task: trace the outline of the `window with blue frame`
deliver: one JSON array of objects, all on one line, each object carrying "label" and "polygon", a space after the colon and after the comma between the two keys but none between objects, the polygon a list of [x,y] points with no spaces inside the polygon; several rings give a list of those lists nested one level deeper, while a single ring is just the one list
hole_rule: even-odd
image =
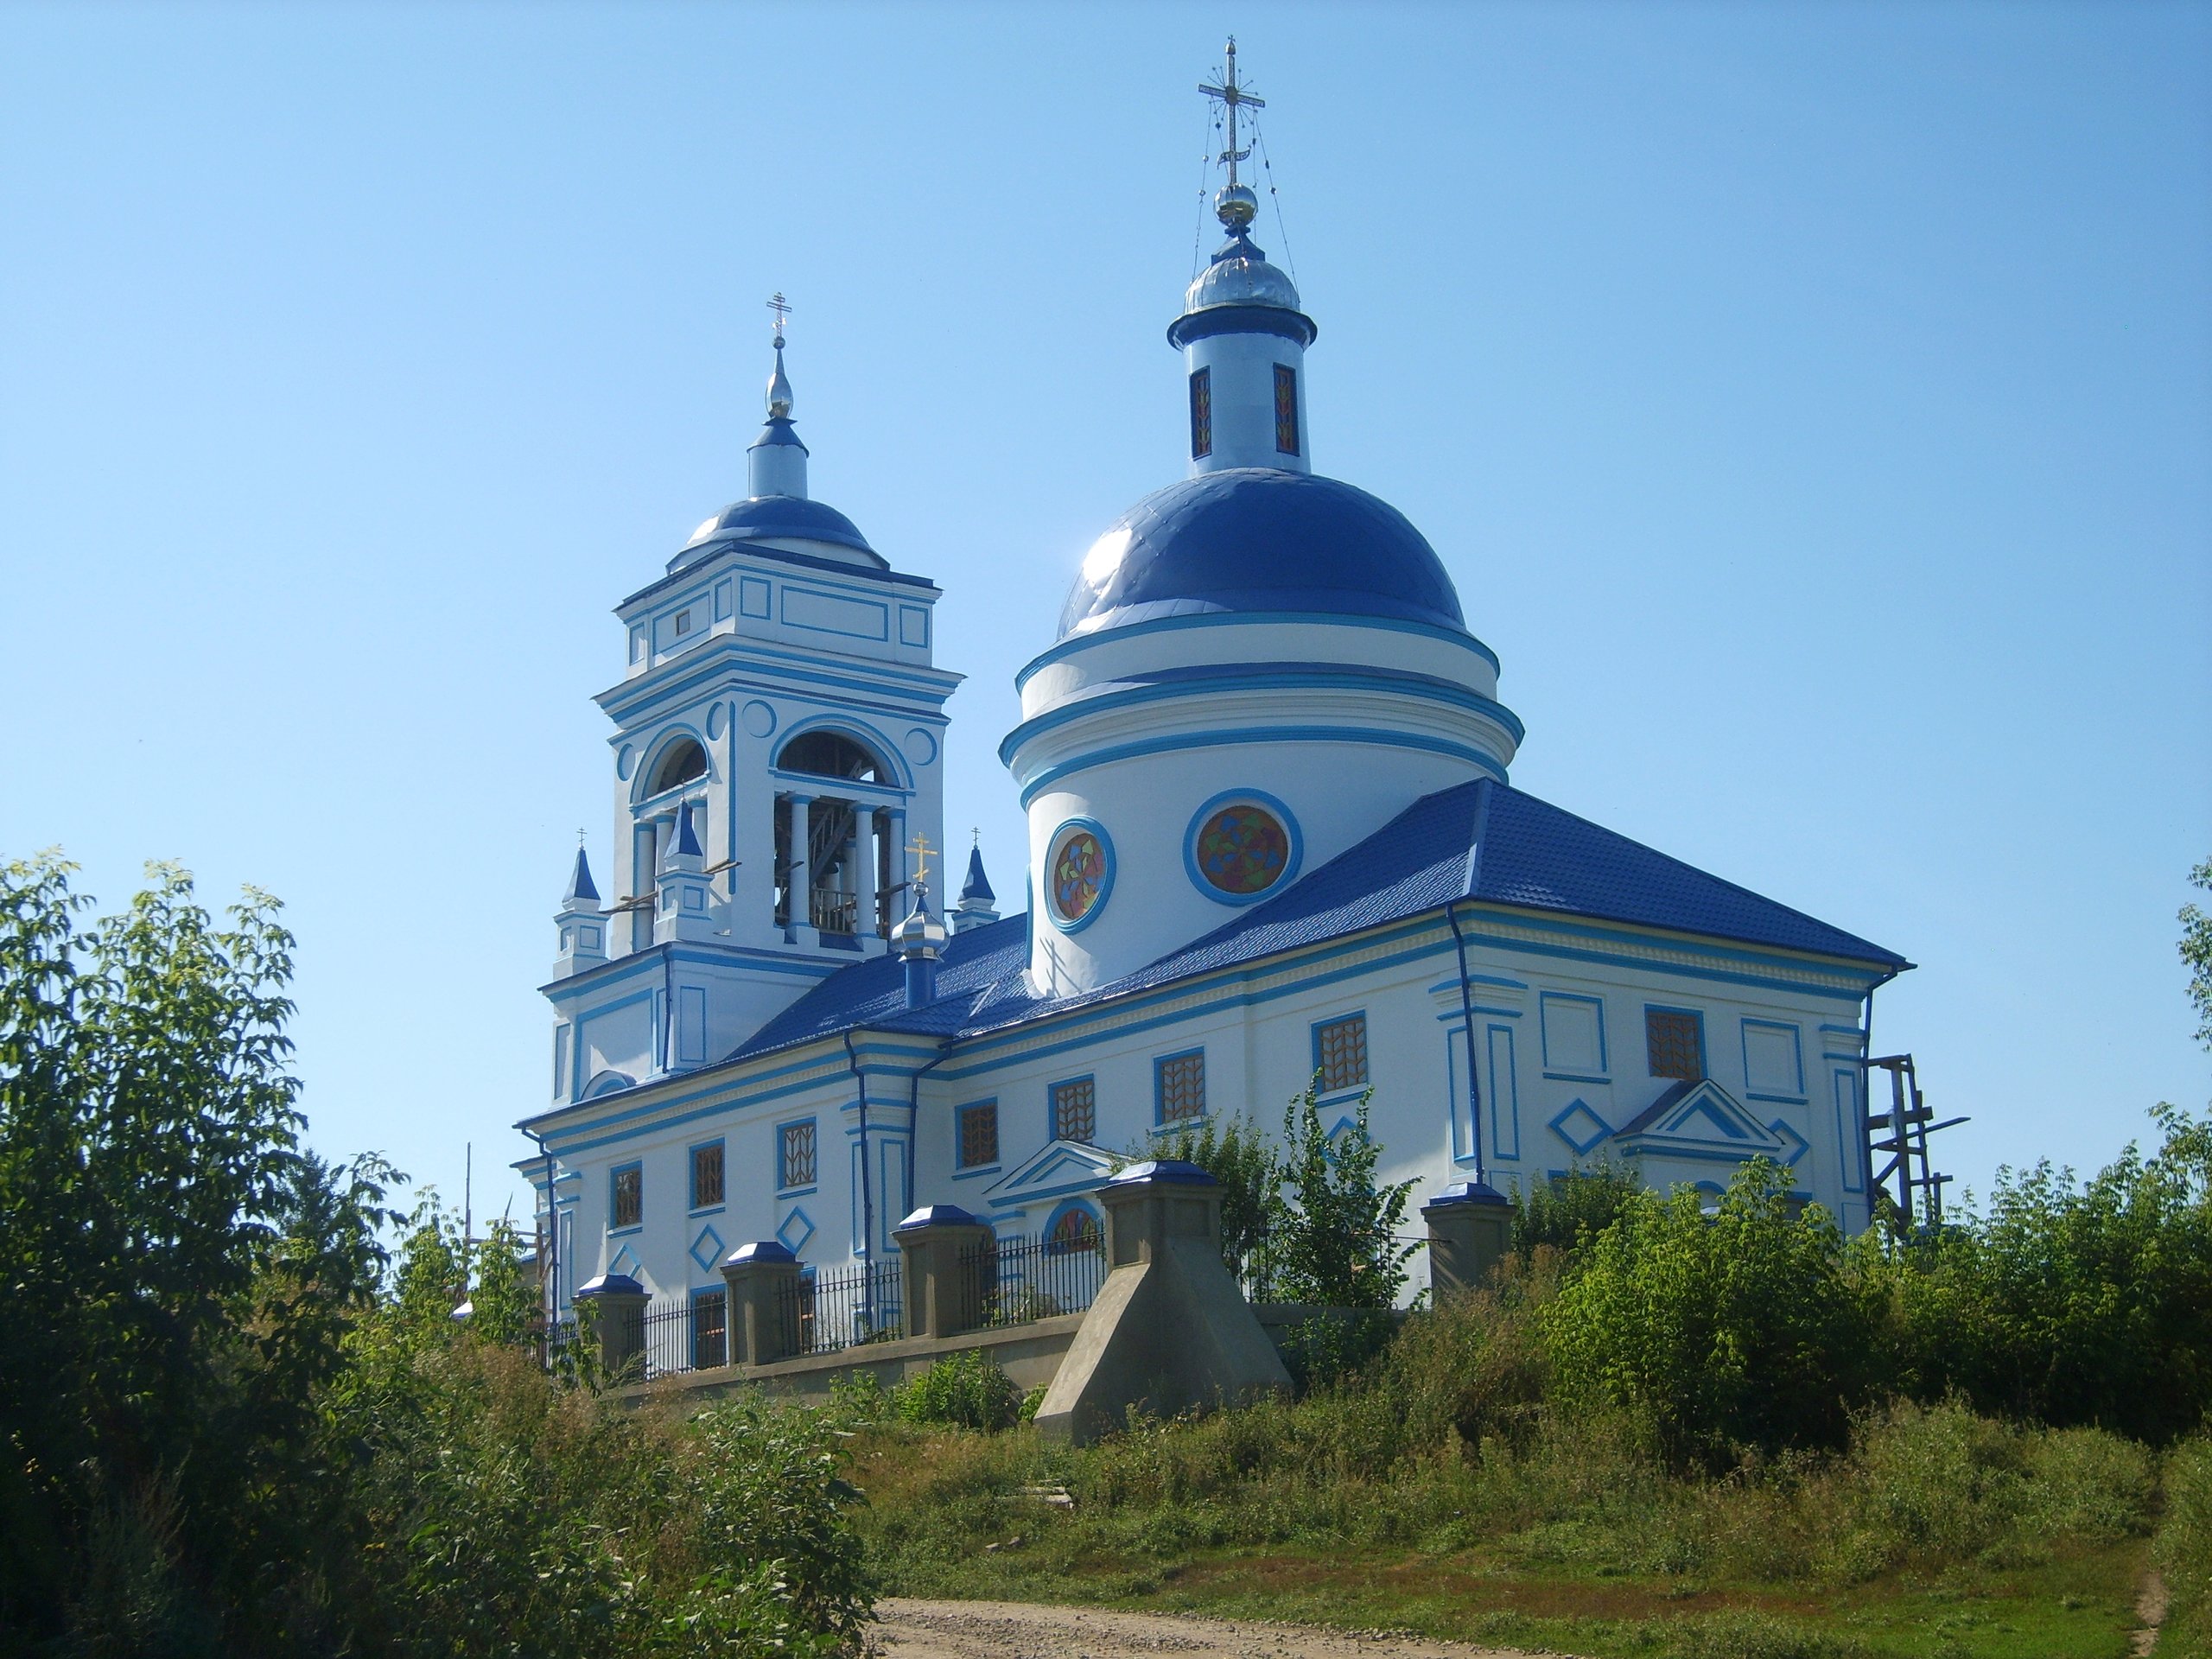
[{"label": "window with blue frame", "polygon": [[1648,1061],[1650,1076],[1695,1081],[1707,1076],[1703,1047],[1701,1015],[1692,1011],[1648,1007],[1646,1013]]},{"label": "window with blue frame", "polygon": [[1313,1028],[1313,1058],[1319,1091],[1327,1094],[1364,1086],[1369,1081],[1367,1024],[1363,1012],[1316,1024]]},{"label": "window with blue frame", "polygon": [[1164,1126],[1203,1117],[1206,1111],[1205,1057],[1202,1049],[1160,1058],[1155,1062],[1155,1122]]},{"label": "window with blue frame", "polygon": [[815,1120],[810,1119],[782,1125],[779,1134],[779,1186],[786,1191],[815,1185],[817,1176],[817,1135]]},{"label": "window with blue frame", "polygon": [[724,1143],[719,1140],[695,1147],[690,1151],[690,1209],[696,1211],[721,1206],[725,1201],[725,1160]]},{"label": "window with blue frame", "polygon": [[619,1230],[639,1227],[642,1221],[642,1165],[633,1162],[615,1167],[610,1172],[609,1205],[609,1230]]},{"label": "window with blue frame", "polygon": [[1096,1132],[1095,1080],[1088,1077],[1054,1084],[1049,1090],[1052,1132],[1054,1138],[1087,1143],[1091,1141]]},{"label": "window with blue frame", "polygon": [[997,1103],[994,1100],[960,1107],[957,1116],[958,1161],[961,1168],[967,1169],[995,1166],[999,1160],[999,1128]]}]

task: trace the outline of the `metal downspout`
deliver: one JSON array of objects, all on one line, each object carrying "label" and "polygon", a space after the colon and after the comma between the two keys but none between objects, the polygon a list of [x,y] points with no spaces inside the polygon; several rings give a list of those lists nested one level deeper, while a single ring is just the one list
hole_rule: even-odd
[{"label": "metal downspout", "polygon": [[864,1072],[859,1065],[850,1027],[842,1035],[849,1058],[849,1067],[856,1082],[859,1116],[859,1144],[861,1168],[862,1225],[862,1317],[870,1332],[874,1329],[874,1243],[871,1162],[868,1154],[868,1103]]},{"label": "metal downspout", "polygon": [[1447,904],[1445,910],[1455,940],[1465,1027],[1464,1031],[1471,1094],[1471,1139],[1474,1152],[1476,1180],[1479,1183],[1486,1179],[1483,1150],[1484,1128],[1481,1122],[1482,1098],[1477,1066],[1472,1003],[1465,938],[1454,906]]}]

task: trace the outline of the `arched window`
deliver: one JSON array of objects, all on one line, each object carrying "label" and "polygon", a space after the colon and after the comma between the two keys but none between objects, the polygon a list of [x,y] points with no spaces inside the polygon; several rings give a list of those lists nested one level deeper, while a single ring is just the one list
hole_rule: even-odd
[{"label": "arched window", "polygon": [[655,769],[646,791],[647,795],[656,795],[704,776],[709,769],[707,757],[700,743],[685,736],[672,743],[663,754]]},{"label": "arched window", "polygon": [[1086,1209],[1075,1205],[1064,1211],[1050,1225],[1046,1240],[1048,1253],[1054,1255],[1071,1255],[1096,1251],[1103,1248],[1103,1236],[1096,1218]]},{"label": "arched window", "polygon": [[818,730],[797,735],[785,746],[777,760],[778,768],[836,779],[874,783],[886,781],[884,771],[874,753],[851,739],[834,731]]}]

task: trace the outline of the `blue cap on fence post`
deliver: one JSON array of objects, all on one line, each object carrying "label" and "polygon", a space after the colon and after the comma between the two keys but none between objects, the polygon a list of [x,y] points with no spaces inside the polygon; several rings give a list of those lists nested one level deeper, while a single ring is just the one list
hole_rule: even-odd
[{"label": "blue cap on fence post", "polygon": [[725,1260],[725,1266],[736,1267],[759,1263],[790,1264],[798,1261],[794,1253],[779,1241],[772,1239],[750,1242],[734,1249]]},{"label": "blue cap on fence post", "polygon": [[621,1274],[601,1274],[578,1288],[574,1294],[577,1300],[607,1295],[632,1295],[643,1296],[647,1294],[644,1286],[633,1277]]}]

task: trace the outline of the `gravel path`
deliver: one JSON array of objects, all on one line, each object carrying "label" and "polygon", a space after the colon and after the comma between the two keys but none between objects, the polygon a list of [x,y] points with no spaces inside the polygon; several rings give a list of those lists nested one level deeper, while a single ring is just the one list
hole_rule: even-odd
[{"label": "gravel path", "polygon": [[1513,1651],[1389,1635],[1346,1633],[1256,1620],[1232,1620],[1001,1602],[942,1601],[893,1598],[880,1600],[877,1641],[886,1659],[1137,1659],[1138,1656],[1186,1655],[1205,1659],[1529,1659]]}]

